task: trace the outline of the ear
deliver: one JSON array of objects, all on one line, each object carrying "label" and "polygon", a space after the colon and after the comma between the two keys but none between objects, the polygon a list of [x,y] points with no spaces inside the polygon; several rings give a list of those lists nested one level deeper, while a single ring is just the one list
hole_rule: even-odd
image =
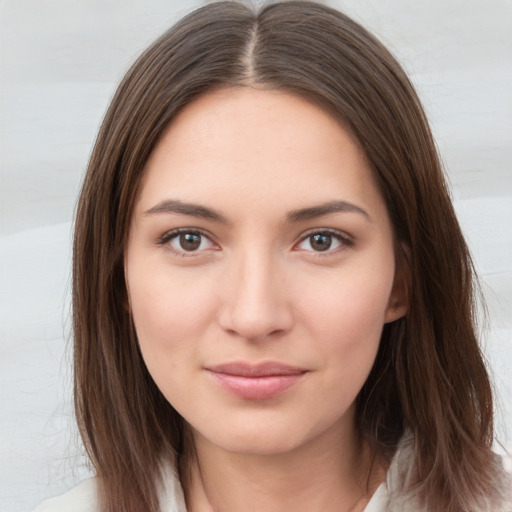
[{"label": "ear", "polygon": [[397,244],[396,257],[396,264],[394,280],[392,288],[387,305],[385,317],[385,323],[389,323],[403,317],[407,314],[409,307],[411,284],[411,276],[409,262],[410,251],[408,247],[403,244]]},{"label": "ear", "polygon": [[124,276],[125,294],[124,292],[123,306],[127,313],[131,314],[131,310],[132,310],[131,306],[130,293],[128,283],[126,268],[126,259],[125,257],[123,268]]},{"label": "ear", "polygon": [[132,308],[131,310],[131,306],[129,294],[127,289],[126,288],[123,304],[125,311],[129,314],[131,314]]}]

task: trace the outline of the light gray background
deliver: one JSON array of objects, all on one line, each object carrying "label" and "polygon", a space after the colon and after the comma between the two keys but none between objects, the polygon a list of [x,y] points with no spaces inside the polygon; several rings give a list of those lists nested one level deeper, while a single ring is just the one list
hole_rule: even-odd
[{"label": "light gray background", "polygon": [[[14,512],[29,510],[42,498],[60,493],[88,474],[73,424],[70,400],[70,367],[66,341],[69,337],[69,266],[71,222],[76,195],[97,128],[117,82],[132,61],[147,44],[185,13],[204,2],[160,0],[0,0],[0,415],[0,510]],[[472,249],[490,307],[491,322],[483,344],[494,371],[499,400],[498,432],[505,447],[512,452],[512,432],[505,433],[505,424],[512,422],[512,4],[511,0],[435,0],[341,0],[328,3],[353,15],[381,37],[402,61],[417,86],[429,116],[449,176],[460,219]]]}]

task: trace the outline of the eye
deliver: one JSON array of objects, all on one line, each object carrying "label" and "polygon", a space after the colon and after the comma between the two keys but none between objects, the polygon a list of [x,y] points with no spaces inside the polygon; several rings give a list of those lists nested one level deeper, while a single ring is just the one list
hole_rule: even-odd
[{"label": "eye", "polygon": [[332,252],[342,246],[350,246],[352,243],[349,238],[338,233],[327,231],[318,231],[309,234],[301,240],[297,247],[300,250],[316,252]]},{"label": "eye", "polygon": [[184,255],[187,253],[192,254],[211,249],[215,247],[213,242],[202,232],[194,230],[187,230],[182,229],[178,230],[175,230],[165,234],[159,242],[162,245],[167,246],[174,251]]}]

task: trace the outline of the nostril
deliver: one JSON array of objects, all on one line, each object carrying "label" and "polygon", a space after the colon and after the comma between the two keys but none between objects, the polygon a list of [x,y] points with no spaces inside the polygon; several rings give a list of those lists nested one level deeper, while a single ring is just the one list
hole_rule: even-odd
[{"label": "nostril", "polygon": [[247,309],[242,311],[239,303],[237,307],[230,309],[226,308],[220,318],[219,323],[221,327],[226,333],[232,337],[238,337],[250,341],[258,341],[276,339],[284,333],[290,330],[292,324],[291,315],[284,307],[275,307],[248,311]]}]

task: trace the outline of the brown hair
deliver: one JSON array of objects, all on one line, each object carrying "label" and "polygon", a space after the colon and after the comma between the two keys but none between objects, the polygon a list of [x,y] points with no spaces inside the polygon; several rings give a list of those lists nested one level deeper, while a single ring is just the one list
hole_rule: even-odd
[{"label": "brown hair", "polygon": [[414,435],[415,483],[412,490],[422,499],[428,511],[466,512],[473,510],[494,491],[498,475],[492,450],[493,420],[491,388],[475,334],[474,315],[474,273],[468,250],[454,213],[428,123],[412,85],[395,59],[369,32],[341,13],[317,3],[290,1],[268,5],[257,13],[237,2],[212,3],[188,15],[155,42],[131,67],[118,89],[103,122],[89,164],[77,210],[73,267],[73,309],[75,348],[75,407],[82,438],[99,477],[102,511],[158,511],[159,464],[166,453],[183,453],[183,421],[156,387],[143,362],[126,304],[123,256],[134,203],[146,161],[162,133],[179,110],[195,98],[217,87],[250,86],[290,91],[319,104],[343,120],[361,144],[379,182],[399,242],[408,249],[403,256],[411,276],[410,305],[407,317],[385,326],[375,365],[357,400],[357,424],[377,457],[389,460],[406,428]]}]

